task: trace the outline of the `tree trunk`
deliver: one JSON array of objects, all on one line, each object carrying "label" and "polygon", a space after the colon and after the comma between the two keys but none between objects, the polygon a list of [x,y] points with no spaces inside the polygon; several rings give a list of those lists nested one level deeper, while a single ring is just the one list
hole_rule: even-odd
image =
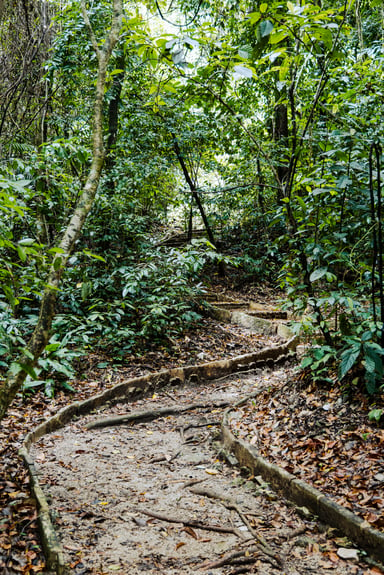
[{"label": "tree trunk", "polygon": [[[177,157],[183,172],[185,179],[190,189],[193,200],[195,201],[197,205],[205,227],[209,240],[213,246],[217,249],[217,244],[207,217],[202,203],[198,194],[195,182],[192,179],[189,173],[183,157],[177,140],[174,134],[172,134],[173,140],[173,146]],[[221,277],[225,277],[225,266],[223,261],[219,261],[218,268],[219,266],[219,273]]]},{"label": "tree trunk", "polygon": [[123,8],[121,0],[113,0],[113,13],[111,29],[102,47],[99,47],[91,26],[85,6],[84,0],[81,1],[83,16],[91,37],[92,43],[98,58],[98,68],[94,107],[92,143],[93,152],[92,161],[89,173],[81,194],[68,225],[58,246],[59,250],[54,257],[50,270],[46,287],[42,296],[39,318],[34,331],[23,353],[13,362],[4,381],[0,382],[0,421],[4,416],[8,407],[21,387],[28,373],[31,373],[49,340],[51,327],[55,312],[56,299],[59,286],[67,261],[80,234],[86,218],[92,207],[100,179],[105,156],[103,136],[103,110],[107,67],[114,47],[118,39],[121,26]]},{"label": "tree trunk", "polygon": [[192,197],[195,201],[197,205],[205,227],[209,239],[212,244],[216,247],[216,242],[212,230],[210,226],[203,206],[197,191],[196,186],[189,173],[185,163],[178,143],[176,137],[172,133],[173,139],[173,144],[175,152],[183,172],[186,181],[190,189]]},{"label": "tree trunk", "polygon": [[106,152],[105,167],[107,174],[107,183],[108,189],[113,193],[115,189],[115,183],[112,172],[115,164],[115,147],[117,139],[119,112],[119,106],[121,98],[121,94],[125,72],[125,58],[124,47],[122,47],[119,52],[116,58],[116,69],[121,71],[114,75],[111,90],[112,95],[109,103],[108,114],[108,137],[106,147]]}]

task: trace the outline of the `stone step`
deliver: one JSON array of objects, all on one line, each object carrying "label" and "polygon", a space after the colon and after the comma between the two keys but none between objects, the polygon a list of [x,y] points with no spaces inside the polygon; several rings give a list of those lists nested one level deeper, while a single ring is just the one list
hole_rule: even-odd
[{"label": "stone step", "polygon": [[212,316],[221,321],[239,325],[261,334],[276,334],[286,339],[290,339],[293,335],[289,325],[285,323],[287,319],[287,312],[282,310],[260,309],[250,311],[250,305],[244,307],[244,304],[237,308],[234,306],[224,306],[219,303],[232,304],[237,302],[218,302],[218,304],[214,305],[212,311]]},{"label": "stone step", "polygon": [[262,318],[269,319],[277,319],[286,320],[288,319],[288,315],[287,311],[279,310],[255,310],[245,312],[249,315]]},{"label": "stone step", "polygon": [[243,311],[249,315],[254,317],[258,317],[268,319],[277,319],[286,320],[288,319],[288,315],[287,311],[277,309],[267,308],[258,304],[251,302],[247,303],[238,301],[215,301],[215,306],[222,309],[235,310],[239,310]]},{"label": "stone step", "polygon": [[219,307],[222,309],[237,309],[244,308],[244,311],[245,310],[249,309],[249,305],[245,302],[237,301],[219,301],[215,302],[215,307]]}]

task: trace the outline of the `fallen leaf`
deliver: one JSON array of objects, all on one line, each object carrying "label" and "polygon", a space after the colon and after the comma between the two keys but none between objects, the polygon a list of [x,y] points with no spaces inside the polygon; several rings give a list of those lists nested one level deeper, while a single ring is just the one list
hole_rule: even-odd
[{"label": "fallen leaf", "polygon": [[197,540],[199,539],[196,533],[191,527],[187,526],[182,529],[182,530],[191,536],[195,539]]},{"label": "fallen leaf", "polygon": [[338,555],[334,552],[329,552],[328,555],[329,560],[335,563],[339,562],[340,559]]},{"label": "fallen leaf", "polygon": [[209,474],[210,475],[215,475],[219,473],[218,470],[214,469],[205,469],[205,473]]}]

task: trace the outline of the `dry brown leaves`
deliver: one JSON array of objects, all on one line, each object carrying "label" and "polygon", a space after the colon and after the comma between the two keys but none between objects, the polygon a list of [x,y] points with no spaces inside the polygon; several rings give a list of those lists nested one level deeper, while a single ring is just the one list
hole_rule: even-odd
[{"label": "dry brown leaves", "polygon": [[369,410],[367,398],[359,393],[353,397],[342,396],[338,387],[328,389],[314,386],[302,387],[297,377],[292,374],[292,378],[283,386],[278,383],[269,390],[258,397],[257,401],[242,408],[233,425],[239,436],[256,447],[261,455],[302,479],[309,482],[322,491],[330,495],[339,503],[370,522],[377,529],[384,530],[384,430],[369,422],[367,415]]}]

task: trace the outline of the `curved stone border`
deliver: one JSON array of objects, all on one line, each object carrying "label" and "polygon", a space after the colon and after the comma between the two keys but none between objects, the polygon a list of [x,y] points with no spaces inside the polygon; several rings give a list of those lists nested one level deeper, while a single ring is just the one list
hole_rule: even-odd
[{"label": "curved stone border", "polygon": [[43,546],[48,568],[54,571],[58,575],[64,575],[66,571],[63,553],[55,531],[50,518],[48,502],[39,483],[34,462],[29,453],[30,446],[44,435],[59,429],[75,419],[88,414],[102,405],[111,405],[124,399],[128,400],[140,397],[148,393],[152,393],[156,390],[171,385],[179,385],[187,382],[196,383],[216,379],[239,372],[259,367],[285,359],[297,348],[297,338],[292,338],[284,344],[274,347],[265,348],[257,352],[246,354],[225,360],[219,360],[197,365],[164,370],[143,376],[130,379],[86,400],[79,402],[75,402],[61,409],[58,413],[42,423],[26,435],[22,446],[19,451],[19,455],[23,458],[31,478],[31,488],[37,502],[39,524]]},{"label": "curved stone border", "polygon": [[373,528],[370,524],[341,505],[331,500],[314,487],[296,477],[277,465],[269,462],[258,454],[257,450],[252,446],[234,436],[230,431],[228,421],[230,409],[225,414],[222,425],[222,440],[225,448],[234,454],[240,466],[248,467],[253,475],[259,475],[277,491],[281,492],[288,499],[299,505],[306,507],[328,525],[336,527],[359,546],[379,561],[384,562],[384,533]]}]

